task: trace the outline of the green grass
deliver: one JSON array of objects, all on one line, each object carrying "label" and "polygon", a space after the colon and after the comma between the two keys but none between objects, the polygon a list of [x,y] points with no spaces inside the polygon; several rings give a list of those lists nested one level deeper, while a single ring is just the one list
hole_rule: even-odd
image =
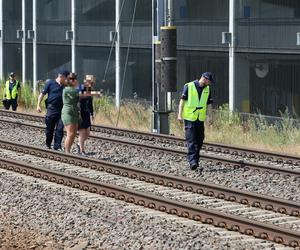
[{"label": "green grass", "polygon": [[[26,110],[35,110],[35,109],[37,105],[37,99],[38,95],[33,93],[32,88],[32,84],[29,82],[27,82],[23,85],[21,85],[21,89],[20,89],[18,98],[19,106]],[[0,94],[2,100],[4,96],[4,89],[5,85],[2,81],[2,83],[0,83]],[[42,106],[44,109],[44,103],[43,101]]]},{"label": "green grass", "polygon": [[[294,122],[287,111],[281,114],[281,120],[271,125],[262,115],[252,116],[245,121],[239,113],[235,112],[229,112],[228,105],[224,105],[213,111],[213,124],[206,124],[206,141],[218,142],[233,145],[253,147],[260,149],[266,149],[296,154],[300,154],[300,129],[294,126]],[[114,98],[110,96],[104,96],[100,98],[94,98],[94,106],[96,118],[95,120],[96,124],[112,126],[117,126],[137,130],[150,131],[152,110],[150,106],[145,104],[131,101],[122,104],[119,110],[114,107]],[[19,101],[20,105],[18,111],[35,112],[37,100],[37,95],[33,95],[30,83],[23,85]],[[184,137],[184,129],[182,123],[178,122],[176,113],[171,113],[169,118],[170,122],[170,133],[177,136]],[[2,98],[4,85],[2,82],[0,92]]]}]

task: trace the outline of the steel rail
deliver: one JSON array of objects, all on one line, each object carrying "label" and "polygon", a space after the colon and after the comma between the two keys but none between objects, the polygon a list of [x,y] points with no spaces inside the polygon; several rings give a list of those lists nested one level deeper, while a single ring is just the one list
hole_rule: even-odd
[{"label": "steel rail", "polygon": [[[261,164],[253,163],[248,161],[240,160],[236,160],[212,155],[203,153],[200,157],[208,163],[206,164],[215,164],[217,167],[222,165],[226,167],[238,168],[242,168],[246,170],[252,169],[260,172],[274,174],[279,174],[283,175],[287,177],[291,177],[300,178],[300,170],[289,168],[283,168]],[[127,141],[114,138],[110,138],[96,135],[90,135],[89,138],[106,142],[110,143],[114,143],[132,147],[137,148],[144,151],[145,153],[153,151],[158,152],[163,154],[165,153],[172,154],[176,156],[182,156],[180,157],[186,156],[186,152],[180,150],[150,145],[148,144],[144,144],[137,142]],[[0,122],[10,123],[14,125],[25,126],[33,128],[40,130],[44,130],[46,127],[38,125],[16,122],[10,121],[6,121],[0,118]]]},{"label": "steel rail", "polygon": [[62,185],[83,190],[89,192],[107,196],[108,197],[113,198],[148,208],[190,219],[230,230],[237,231],[244,234],[286,245],[292,247],[296,247],[300,246],[300,232],[295,231],[264,223],[244,218],[237,216],[215,211],[181,202],[175,201],[157,196],[120,187],[116,185],[108,184],[82,177],[75,176],[57,171],[49,170],[27,164],[13,160],[9,160],[1,158],[0,167],[7,170],[49,181]]},{"label": "steel rail", "polygon": [[[219,143],[205,142],[202,149],[205,150],[217,153],[221,153],[228,154],[235,156],[247,157],[251,158],[279,163],[285,163],[291,165],[300,166],[300,156],[289,154],[281,154],[266,150],[262,151],[251,148],[245,147],[231,146]],[[185,140],[182,138],[173,136],[151,133],[141,131],[137,131],[121,128],[107,126],[93,125],[91,128],[92,131],[105,133],[114,135],[119,136],[125,136],[131,138],[153,141],[155,141],[159,143],[163,143],[185,147]],[[16,118],[30,120],[38,122],[43,122],[44,117],[37,115],[23,113],[19,112],[15,112],[4,110],[0,110],[0,115]]]},{"label": "steel rail", "polygon": [[274,197],[226,187],[223,186],[199,181],[188,178],[171,175],[127,166],[96,159],[83,157],[56,151],[49,150],[17,143],[0,140],[0,148],[36,156],[60,162],[67,163],[109,173],[143,181],[187,191],[230,201],[237,202],[242,204],[282,213],[293,216],[300,217],[300,203]]}]

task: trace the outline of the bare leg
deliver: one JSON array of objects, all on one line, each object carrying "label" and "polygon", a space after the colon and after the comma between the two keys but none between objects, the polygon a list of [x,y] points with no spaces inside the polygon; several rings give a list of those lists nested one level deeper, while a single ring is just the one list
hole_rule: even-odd
[{"label": "bare leg", "polygon": [[65,152],[70,153],[71,148],[73,143],[76,136],[76,134],[78,126],[77,124],[70,124],[65,126],[67,132],[67,136],[65,140]]},{"label": "bare leg", "polygon": [[79,142],[80,152],[83,152],[84,150],[84,146],[85,134],[85,130],[87,129],[80,129],[79,132]]},{"label": "bare leg", "polygon": [[88,129],[80,129],[79,132],[79,141],[80,151],[83,152],[85,151],[84,144],[90,133],[90,128],[86,128]]}]

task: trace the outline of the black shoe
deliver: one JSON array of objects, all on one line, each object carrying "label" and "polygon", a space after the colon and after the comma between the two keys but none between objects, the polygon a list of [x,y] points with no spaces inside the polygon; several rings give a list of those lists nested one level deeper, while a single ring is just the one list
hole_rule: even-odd
[{"label": "black shoe", "polygon": [[46,147],[49,149],[51,149],[51,144],[49,145],[50,144],[46,144]]},{"label": "black shoe", "polygon": [[198,165],[196,164],[192,164],[194,165],[190,165],[190,169],[192,170],[196,170],[198,167]]},{"label": "black shoe", "polygon": [[80,147],[80,145],[78,144],[76,144],[77,154],[81,154]]},{"label": "black shoe", "polygon": [[202,173],[203,171],[203,167],[199,167],[198,170],[199,173]]},{"label": "black shoe", "polygon": [[83,156],[88,156],[88,154],[84,151],[82,151],[81,154]]}]

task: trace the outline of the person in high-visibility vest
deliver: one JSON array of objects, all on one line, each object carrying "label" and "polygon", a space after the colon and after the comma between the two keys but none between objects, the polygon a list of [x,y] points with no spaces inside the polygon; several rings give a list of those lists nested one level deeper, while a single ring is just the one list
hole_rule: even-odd
[{"label": "person in high-visibility vest", "polygon": [[188,150],[187,157],[191,170],[196,170],[198,167],[201,172],[203,168],[199,166],[200,151],[202,147],[205,135],[204,130],[204,122],[206,118],[207,108],[211,109],[212,100],[210,88],[210,84],[214,82],[213,76],[211,72],[206,72],[202,74],[200,79],[185,84],[179,105],[178,119],[180,122],[184,121],[185,130],[185,134],[187,145]]},{"label": "person in high-visibility vest", "polygon": [[14,71],[9,74],[9,80],[7,80],[5,84],[4,97],[4,105],[5,109],[9,110],[10,108],[10,106],[12,106],[12,110],[15,111],[17,110],[18,102],[18,97],[20,90],[20,82],[17,80],[16,79]]}]

